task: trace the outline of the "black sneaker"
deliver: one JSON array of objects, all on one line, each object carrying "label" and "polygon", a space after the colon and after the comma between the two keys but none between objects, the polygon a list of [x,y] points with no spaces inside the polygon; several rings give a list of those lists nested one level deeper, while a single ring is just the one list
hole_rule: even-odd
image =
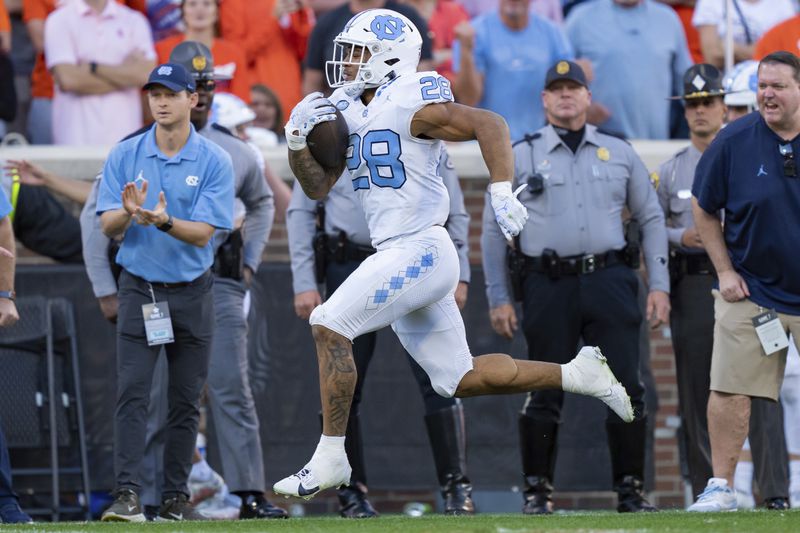
[{"label": "black sneaker", "polygon": [[286,510],[271,503],[261,494],[251,494],[241,498],[242,502],[240,509],[240,519],[283,519],[288,518],[288,514]]},{"label": "black sneaker", "polygon": [[188,500],[188,496],[182,493],[178,493],[175,497],[163,500],[155,521],[194,521],[207,520],[204,516],[195,510]]},{"label": "black sneaker", "polygon": [[11,524],[18,523],[16,524],[33,523],[32,518],[19,507],[18,503],[15,501],[13,502],[0,505],[0,523],[7,524]]},{"label": "black sneaker", "polygon": [[107,521],[132,522],[145,522],[146,520],[137,494],[133,491],[129,489],[119,489],[114,494],[115,499],[111,506],[102,514],[101,521]]},{"label": "black sneaker", "polygon": [[790,504],[788,498],[778,497],[773,497],[765,500],[765,506],[767,510],[777,510],[781,511],[790,509]]},{"label": "black sneaker", "polygon": [[340,505],[340,515],[344,518],[374,518],[379,516],[378,512],[376,511],[366,497],[367,492],[366,487],[360,483],[356,483],[339,489],[338,488],[337,493]]}]

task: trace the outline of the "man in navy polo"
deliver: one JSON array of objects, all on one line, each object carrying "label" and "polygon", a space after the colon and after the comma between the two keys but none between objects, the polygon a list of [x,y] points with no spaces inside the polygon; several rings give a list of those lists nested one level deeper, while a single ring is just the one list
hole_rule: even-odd
[{"label": "man in navy polo", "polygon": [[[705,152],[697,167],[693,189],[693,213],[698,232],[718,274],[718,288],[713,291],[715,302],[715,326],[711,368],[708,418],[713,474],[705,490],[688,510],[703,512],[736,510],[737,505],[732,483],[737,460],[748,430],[751,397],[759,397],[777,401],[784,374],[788,344],[787,331],[800,338],[800,268],[796,265],[800,245],[800,91],[800,58],[789,52],[776,52],[765,57],[759,65],[757,99],[760,110],[736,121],[723,130]],[[724,212],[724,228],[717,214]]]},{"label": "man in navy polo", "polygon": [[187,484],[199,421],[198,399],[206,380],[214,321],[213,278],[209,270],[213,262],[212,239],[215,229],[232,229],[234,172],[229,154],[216,145],[197,134],[190,122],[190,111],[198,101],[194,80],[182,65],[167,63],[154,68],[145,87],[155,125],[144,133],[125,140],[113,148],[104,167],[97,207],[103,232],[110,237],[125,234],[116,260],[123,270],[119,279],[117,335],[117,396],[114,457],[116,482],[114,504],[103,514],[103,521],[145,521],[138,495],[140,487],[139,471],[145,447],[147,405],[154,367],[163,343],[169,366],[169,409],[164,466],[164,483],[159,518],[169,520],[195,520],[203,518],[189,505]]}]

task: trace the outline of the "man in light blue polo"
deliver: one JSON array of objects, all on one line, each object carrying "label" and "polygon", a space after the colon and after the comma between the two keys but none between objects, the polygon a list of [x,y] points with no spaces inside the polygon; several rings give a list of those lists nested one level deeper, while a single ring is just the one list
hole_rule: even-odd
[{"label": "man in light blue polo", "polygon": [[144,133],[125,140],[112,149],[103,171],[97,206],[103,232],[110,237],[125,234],[116,260],[123,270],[119,280],[119,306],[117,326],[117,365],[118,391],[115,418],[115,501],[102,517],[108,521],[145,521],[138,495],[140,487],[139,470],[145,448],[146,412],[154,367],[163,343],[169,366],[169,414],[164,461],[164,483],[159,518],[169,520],[195,520],[203,518],[189,505],[187,483],[198,426],[198,402],[207,374],[214,319],[212,290],[213,236],[215,229],[232,229],[234,172],[229,155],[215,144],[198,135],[190,123],[190,111],[198,101],[194,80],[182,65],[168,63],[155,67],[145,88],[155,125]]},{"label": "man in light blue polo", "polygon": [[594,78],[590,85],[593,104],[591,116],[595,125],[637,139],[667,139],[670,135],[670,96],[682,94],[682,76],[692,64],[683,28],[678,17],[672,8],[654,0],[598,0],[583,3],[572,10],[566,20],[565,30],[577,58],[589,60],[593,66]]},{"label": "man in light blue polo", "polygon": [[458,76],[452,83],[458,102],[494,111],[508,122],[512,142],[522,139],[525,134],[545,126],[545,113],[540,100],[549,67],[558,61],[573,58],[572,48],[561,30],[548,20],[530,12],[531,0],[500,0],[497,9],[477,17],[468,25],[462,25],[456,29],[457,40],[453,44],[453,67]]}]

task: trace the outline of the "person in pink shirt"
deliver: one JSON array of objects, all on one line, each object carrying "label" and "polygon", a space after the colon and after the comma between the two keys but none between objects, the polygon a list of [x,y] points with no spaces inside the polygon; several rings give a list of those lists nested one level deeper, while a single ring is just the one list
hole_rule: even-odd
[{"label": "person in pink shirt", "polygon": [[140,89],[155,64],[155,52],[148,22],[142,14],[110,0],[71,0],[49,15],[45,23],[44,44],[47,67],[53,75],[56,85],[52,109],[53,143],[61,145],[107,145],[115,143],[142,126],[142,111]]}]

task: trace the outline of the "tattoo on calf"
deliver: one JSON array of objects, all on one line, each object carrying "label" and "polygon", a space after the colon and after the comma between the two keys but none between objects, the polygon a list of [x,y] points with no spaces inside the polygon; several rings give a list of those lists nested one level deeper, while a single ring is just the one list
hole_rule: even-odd
[{"label": "tattoo on calf", "polygon": [[323,406],[324,413],[327,417],[327,423],[331,431],[338,435],[345,433],[356,380],[356,368],[348,345],[342,340],[336,340],[320,354],[325,358],[321,363],[321,367],[325,369],[324,381],[324,389],[326,393]]}]

